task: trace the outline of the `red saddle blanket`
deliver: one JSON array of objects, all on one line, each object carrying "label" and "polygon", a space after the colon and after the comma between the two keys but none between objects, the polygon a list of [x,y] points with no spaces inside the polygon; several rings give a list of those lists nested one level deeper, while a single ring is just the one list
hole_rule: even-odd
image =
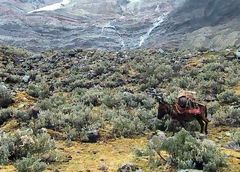
[{"label": "red saddle blanket", "polygon": [[176,108],[177,112],[181,114],[185,113],[194,115],[198,115],[201,114],[201,111],[199,107],[193,108],[184,108],[180,107],[177,103]]}]

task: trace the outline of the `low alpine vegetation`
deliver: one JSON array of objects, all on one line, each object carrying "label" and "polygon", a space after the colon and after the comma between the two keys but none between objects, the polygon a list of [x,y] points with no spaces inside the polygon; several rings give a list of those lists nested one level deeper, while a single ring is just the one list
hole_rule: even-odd
[{"label": "low alpine vegetation", "polygon": [[[222,167],[226,166],[225,156],[221,153],[217,146],[213,141],[204,139],[203,140],[193,137],[190,133],[183,129],[179,132],[173,136],[167,138],[164,133],[161,132],[156,135],[150,140],[147,149],[141,154],[146,156],[146,155],[150,156],[150,163],[153,168],[158,168],[158,165],[166,163],[173,167],[173,168],[178,170],[183,169],[196,169],[210,172],[215,171]],[[166,151],[167,155],[166,154],[165,159],[161,154],[162,151]]]}]

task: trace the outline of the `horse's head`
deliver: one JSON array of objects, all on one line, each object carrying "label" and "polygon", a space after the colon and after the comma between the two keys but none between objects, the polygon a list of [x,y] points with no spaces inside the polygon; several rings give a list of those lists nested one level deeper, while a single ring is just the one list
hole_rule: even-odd
[{"label": "horse's head", "polygon": [[165,100],[164,102],[163,94],[156,94],[156,97],[155,95],[157,102],[158,100],[159,105],[158,110],[158,119],[162,119],[165,115],[169,113],[169,105]]}]

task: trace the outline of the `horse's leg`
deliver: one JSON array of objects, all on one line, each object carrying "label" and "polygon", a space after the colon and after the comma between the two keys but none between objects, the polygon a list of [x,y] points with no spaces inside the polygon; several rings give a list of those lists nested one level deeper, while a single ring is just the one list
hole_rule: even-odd
[{"label": "horse's leg", "polygon": [[206,119],[203,119],[203,120],[205,123],[205,133],[207,136],[208,132],[208,122],[210,122]]},{"label": "horse's leg", "polygon": [[197,120],[199,123],[201,127],[201,133],[203,133],[204,127],[204,123],[202,119],[201,118],[197,118]]},{"label": "horse's leg", "polygon": [[201,114],[202,118],[202,119],[205,123],[205,133],[207,136],[208,132],[208,122],[210,122],[210,121],[207,117],[208,111],[207,113],[207,108],[208,107],[204,106],[204,113]]},{"label": "horse's leg", "polygon": [[185,126],[183,122],[184,121],[179,121],[179,122],[183,129],[184,128],[186,130]]}]

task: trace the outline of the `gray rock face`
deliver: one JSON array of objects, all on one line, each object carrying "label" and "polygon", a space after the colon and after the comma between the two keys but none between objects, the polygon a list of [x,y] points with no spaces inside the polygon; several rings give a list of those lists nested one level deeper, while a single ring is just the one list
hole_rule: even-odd
[{"label": "gray rock face", "polygon": [[[216,50],[224,49],[229,46],[239,45],[240,41],[240,12],[240,1],[236,0],[227,1],[223,0],[188,0],[182,7],[172,13],[164,23],[159,28],[149,39],[149,45],[154,45],[157,43],[154,37],[157,37],[164,41],[161,42],[162,46],[174,46],[182,48],[200,48],[204,47],[209,49],[213,48]],[[181,46],[178,45],[181,43]]]},{"label": "gray rock face", "polygon": [[137,48],[144,45],[145,40],[147,40],[153,29],[157,27],[161,23],[164,14],[169,13],[174,10],[177,6],[173,3],[177,0],[137,0],[126,1],[116,0],[97,0],[93,1],[89,0],[70,1],[70,4],[62,5],[59,9],[53,10],[43,10],[36,11],[36,9],[40,9],[49,5],[49,1],[38,1],[37,6],[40,8],[36,8],[36,1],[10,1],[2,0],[3,2],[0,7],[0,44],[8,43],[9,44],[19,46],[30,50],[39,51],[46,49],[77,48],[85,48],[117,50],[122,50],[132,48]]},{"label": "gray rock face", "polygon": [[[68,2],[59,0],[23,0],[17,1],[1,0],[0,9],[0,44],[9,44],[29,49],[35,51],[40,51],[48,49],[77,48],[85,48],[115,50],[123,50],[144,47],[158,48],[179,47],[185,48],[198,47],[202,47],[222,49],[230,45],[235,45],[240,43],[240,33],[239,29],[240,21],[239,16],[240,1],[236,0],[227,1],[223,0],[136,0],[72,0]],[[58,3],[59,7],[54,10],[49,10],[48,6]]]}]

